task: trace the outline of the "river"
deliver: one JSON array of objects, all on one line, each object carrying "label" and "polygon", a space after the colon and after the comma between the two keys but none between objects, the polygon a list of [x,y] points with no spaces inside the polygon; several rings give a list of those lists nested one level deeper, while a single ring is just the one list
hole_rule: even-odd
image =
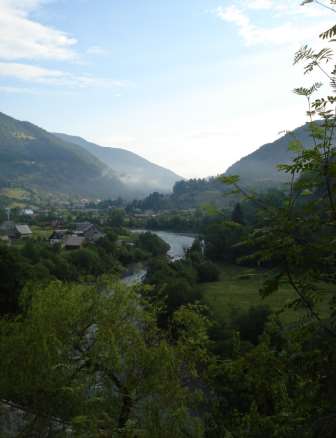
[{"label": "river", "polygon": [[[170,248],[168,252],[168,256],[173,260],[177,260],[183,258],[185,254],[185,250],[188,250],[192,245],[194,241],[196,236],[179,233],[170,232],[164,231],[140,230],[131,230],[132,232],[137,233],[151,232],[151,233],[155,234],[167,243],[169,244]],[[126,275],[122,280],[122,282],[128,285],[132,285],[137,284],[142,282],[146,274],[146,270],[143,266],[139,265],[132,266],[132,272]]]}]

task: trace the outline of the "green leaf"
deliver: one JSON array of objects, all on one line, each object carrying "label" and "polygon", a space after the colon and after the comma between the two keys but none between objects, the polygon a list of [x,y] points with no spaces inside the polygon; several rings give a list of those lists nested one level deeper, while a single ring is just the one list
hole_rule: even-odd
[{"label": "green leaf", "polygon": [[218,177],[218,181],[222,182],[227,185],[231,185],[235,184],[239,182],[240,178],[238,175],[233,175],[227,176],[221,175],[223,176]]},{"label": "green leaf", "polygon": [[217,207],[213,204],[205,204],[201,206],[202,210],[208,214],[209,216],[213,216],[218,215],[219,211]]},{"label": "green leaf", "polygon": [[276,275],[265,280],[259,291],[262,298],[266,298],[267,297],[279,289],[279,285],[282,274],[276,274]]},{"label": "green leaf", "polygon": [[293,90],[295,94],[308,97],[310,96],[319,89],[322,85],[322,83],[318,82],[316,82],[309,88],[302,87],[296,88]]},{"label": "green leaf", "polygon": [[[329,39],[335,36],[336,34],[336,25],[335,25],[331,27],[331,28],[324,32],[320,34],[320,38],[325,39]],[[312,0],[305,0],[305,2],[312,2]]]},{"label": "green leaf", "polygon": [[293,166],[286,164],[279,164],[276,166],[279,171],[282,171],[287,172],[287,173],[292,171],[292,168]]},{"label": "green leaf", "polygon": [[299,140],[294,140],[290,142],[288,146],[288,150],[293,152],[298,153],[302,152],[304,149],[303,145],[302,144]]},{"label": "green leaf", "polygon": [[73,424],[78,425],[83,425],[87,423],[88,421],[88,417],[83,415],[79,416],[77,416],[72,419]]}]

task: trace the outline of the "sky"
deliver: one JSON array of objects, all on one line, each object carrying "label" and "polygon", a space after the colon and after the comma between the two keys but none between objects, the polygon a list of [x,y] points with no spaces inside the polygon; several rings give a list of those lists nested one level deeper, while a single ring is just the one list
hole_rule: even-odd
[{"label": "sky", "polygon": [[293,66],[293,54],[304,44],[319,46],[318,34],[334,24],[333,14],[313,3],[302,6],[298,0],[0,0],[0,111],[19,119],[29,121],[50,131],[78,135],[104,146],[117,146],[130,150],[185,177],[204,177],[221,173],[237,160],[278,137],[281,131],[293,129],[306,121],[304,100],[292,93],[293,88],[311,83],[313,79],[303,76],[302,66]]}]

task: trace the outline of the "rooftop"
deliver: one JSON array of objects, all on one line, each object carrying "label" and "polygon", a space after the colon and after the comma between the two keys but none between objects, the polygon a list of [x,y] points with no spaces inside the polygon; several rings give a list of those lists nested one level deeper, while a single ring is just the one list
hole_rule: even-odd
[{"label": "rooftop", "polygon": [[22,235],[31,235],[32,233],[32,232],[29,226],[27,225],[16,225],[16,230]]},{"label": "rooftop", "polygon": [[64,246],[67,247],[80,247],[85,241],[85,237],[73,235],[70,235],[64,242]]}]

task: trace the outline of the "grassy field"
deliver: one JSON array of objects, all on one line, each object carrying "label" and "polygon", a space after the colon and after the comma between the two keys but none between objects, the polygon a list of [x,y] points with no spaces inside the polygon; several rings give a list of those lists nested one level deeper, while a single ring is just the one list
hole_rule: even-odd
[{"label": "grassy field", "polygon": [[37,240],[41,239],[46,240],[51,236],[53,229],[51,228],[43,228],[36,226],[32,226],[31,229],[33,233],[33,239]]},{"label": "grassy field", "polygon": [[[236,266],[226,265],[221,267],[221,276],[218,282],[203,284],[202,289],[203,299],[209,306],[212,310],[216,319],[220,321],[227,318],[234,307],[246,310],[252,306],[261,305],[265,305],[269,307],[274,311],[280,311],[285,308],[280,317],[283,322],[288,323],[297,320],[299,315],[297,311],[284,307],[297,297],[289,284],[282,284],[279,290],[270,296],[264,299],[260,298],[259,289],[265,276],[263,272],[252,269]],[[327,305],[321,305],[319,309],[322,315],[327,313]],[[300,314],[304,316],[304,311]]]},{"label": "grassy field", "polygon": [[1,194],[7,197],[17,201],[23,201],[29,199],[30,199],[30,193],[20,188],[7,188],[1,190]]}]

